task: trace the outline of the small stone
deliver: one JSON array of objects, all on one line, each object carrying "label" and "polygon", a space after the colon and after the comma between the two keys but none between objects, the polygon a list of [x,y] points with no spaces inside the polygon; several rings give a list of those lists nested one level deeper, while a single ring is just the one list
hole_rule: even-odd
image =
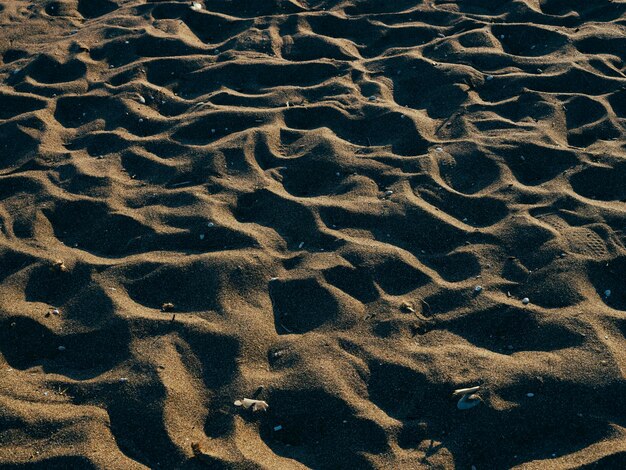
[{"label": "small stone", "polygon": [[525,305],[529,304],[530,301],[529,298],[526,297],[522,299],[522,303]]},{"label": "small stone", "polygon": [[162,304],[161,309],[163,312],[169,312],[173,310],[174,310],[175,307],[173,303],[171,303],[167,302],[167,303]]},{"label": "small stone", "polygon": [[198,2],[193,2],[190,7],[191,10],[196,11],[200,11],[203,9],[202,4],[201,4]]},{"label": "small stone", "polygon": [[54,269],[55,269],[60,272],[68,272],[68,269],[62,260],[56,260],[54,264]]},{"label": "small stone", "polygon": [[205,238],[205,234],[200,234],[199,236],[200,240],[204,240]]},{"label": "small stone", "polygon": [[493,80],[494,76],[493,78],[493,75],[487,75],[486,78],[486,80],[490,81]]},{"label": "small stone", "polygon": [[483,289],[483,287],[479,285],[477,285],[476,287],[475,285],[474,292],[476,293],[480,293]]},{"label": "small stone", "polygon": [[531,398],[534,397],[534,393],[530,392],[528,394],[527,392],[527,397]]},{"label": "small stone", "polygon": [[60,347],[59,345],[57,349],[62,352],[66,350],[66,347],[61,345]]},{"label": "small stone", "polygon": [[276,432],[277,432],[283,429],[282,425],[278,425],[276,426],[272,429]]},{"label": "small stone", "polygon": [[604,294],[606,298],[610,297],[612,293],[613,292],[609,289],[605,290]]}]

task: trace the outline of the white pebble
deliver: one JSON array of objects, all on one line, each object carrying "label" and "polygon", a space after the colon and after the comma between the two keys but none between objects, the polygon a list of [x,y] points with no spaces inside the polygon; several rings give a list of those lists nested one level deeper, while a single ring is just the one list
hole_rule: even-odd
[{"label": "white pebble", "polygon": [[200,240],[204,240],[205,236],[205,234],[200,234],[199,236]]},{"label": "white pebble", "polygon": [[491,81],[489,80],[493,80],[494,76],[493,78],[493,75],[487,75],[486,78],[486,80]]},{"label": "white pebble", "polygon": [[478,285],[474,288],[474,292],[479,293],[483,290],[483,287],[479,285]]},{"label": "white pebble", "polygon": [[300,249],[304,246],[304,242],[301,242],[298,247]]},{"label": "white pebble", "polygon": [[525,305],[529,304],[530,301],[529,298],[526,297],[522,299],[522,303]]},{"label": "white pebble", "polygon": [[606,289],[604,293],[605,297],[610,297],[612,293],[610,289]]},{"label": "white pebble", "polygon": [[534,397],[534,393],[530,393],[532,392],[528,393],[527,392],[527,397],[531,398]]},{"label": "white pebble", "polygon": [[283,429],[282,425],[278,425],[276,426],[272,429],[276,432],[277,432]]},{"label": "white pebble", "polygon": [[64,346],[58,346],[58,350],[61,351],[61,352],[66,350],[66,347]]},{"label": "white pebble", "polygon": [[191,10],[195,11],[199,11],[203,8],[201,4],[197,2],[193,2],[191,6],[190,5]]}]

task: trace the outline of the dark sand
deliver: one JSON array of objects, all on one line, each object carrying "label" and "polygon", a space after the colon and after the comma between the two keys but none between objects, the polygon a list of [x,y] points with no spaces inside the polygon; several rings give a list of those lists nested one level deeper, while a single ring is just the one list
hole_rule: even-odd
[{"label": "dark sand", "polygon": [[[612,0],[204,0],[200,12],[184,1],[109,0],[0,0],[0,468],[421,469],[557,469],[626,467],[626,66],[626,1]],[[454,389],[480,385],[478,406],[459,411]],[[270,409],[255,413],[232,404],[245,397],[265,400]]]}]

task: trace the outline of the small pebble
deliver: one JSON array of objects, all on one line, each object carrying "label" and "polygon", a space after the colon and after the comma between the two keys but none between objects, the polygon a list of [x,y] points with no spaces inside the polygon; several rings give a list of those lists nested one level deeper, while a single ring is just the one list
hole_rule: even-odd
[{"label": "small pebble", "polygon": [[531,398],[534,397],[534,393],[530,392],[531,393],[527,393],[527,397]]},{"label": "small pebble", "polygon": [[478,285],[474,288],[474,292],[479,293],[483,290],[483,287],[479,285]]},{"label": "small pebble", "polygon": [[522,303],[525,305],[529,304],[530,301],[529,298],[526,297],[522,299]]},{"label": "small pebble", "polygon": [[127,382],[128,380],[128,378],[126,377],[122,377],[118,380],[121,382]]},{"label": "small pebble", "polygon": [[300,248],[301,250],[304,245],[304,242],[301,242],[298,246],[299,250]]},{"label": "small pebble", "polygon": [[276,426],[272,429],[276,432],[277,432],[283,429],[282,425],[278,425]]},{"label": "small pebble", "polygon": [[494,76],[493,78],[493,75],[487,75],[486,78],[486,80],[491,81],[489,80],[493,80]]},{"label": "small pebble", "polygon": [[58,346],[58,350],[61,351],[61,352],[66,350],[66,347],[64,346]]},{"label": "small pebble", "polygon": [[204,240],[205,236],[205,234],[200,234],[199,236],[200,240]]},{"label": "small pebble", "polygon": [[610,292],[612,291],[608,289],[606,290],[605,290],[604,294],[606,298],[610,297],[612,292]]}]

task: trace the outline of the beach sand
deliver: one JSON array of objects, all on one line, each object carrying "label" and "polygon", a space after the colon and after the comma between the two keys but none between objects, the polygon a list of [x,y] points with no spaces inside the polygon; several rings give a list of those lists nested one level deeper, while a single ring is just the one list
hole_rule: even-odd
[{"label": "beach sand", "polygon": [[[624,0],[233,0],[175,1],[117,0],[0,0],[0,468],[197,469],[557,469],[626,467],[626,14]],[[454,390],[479,386],[472,396],[454,395]]]}]

